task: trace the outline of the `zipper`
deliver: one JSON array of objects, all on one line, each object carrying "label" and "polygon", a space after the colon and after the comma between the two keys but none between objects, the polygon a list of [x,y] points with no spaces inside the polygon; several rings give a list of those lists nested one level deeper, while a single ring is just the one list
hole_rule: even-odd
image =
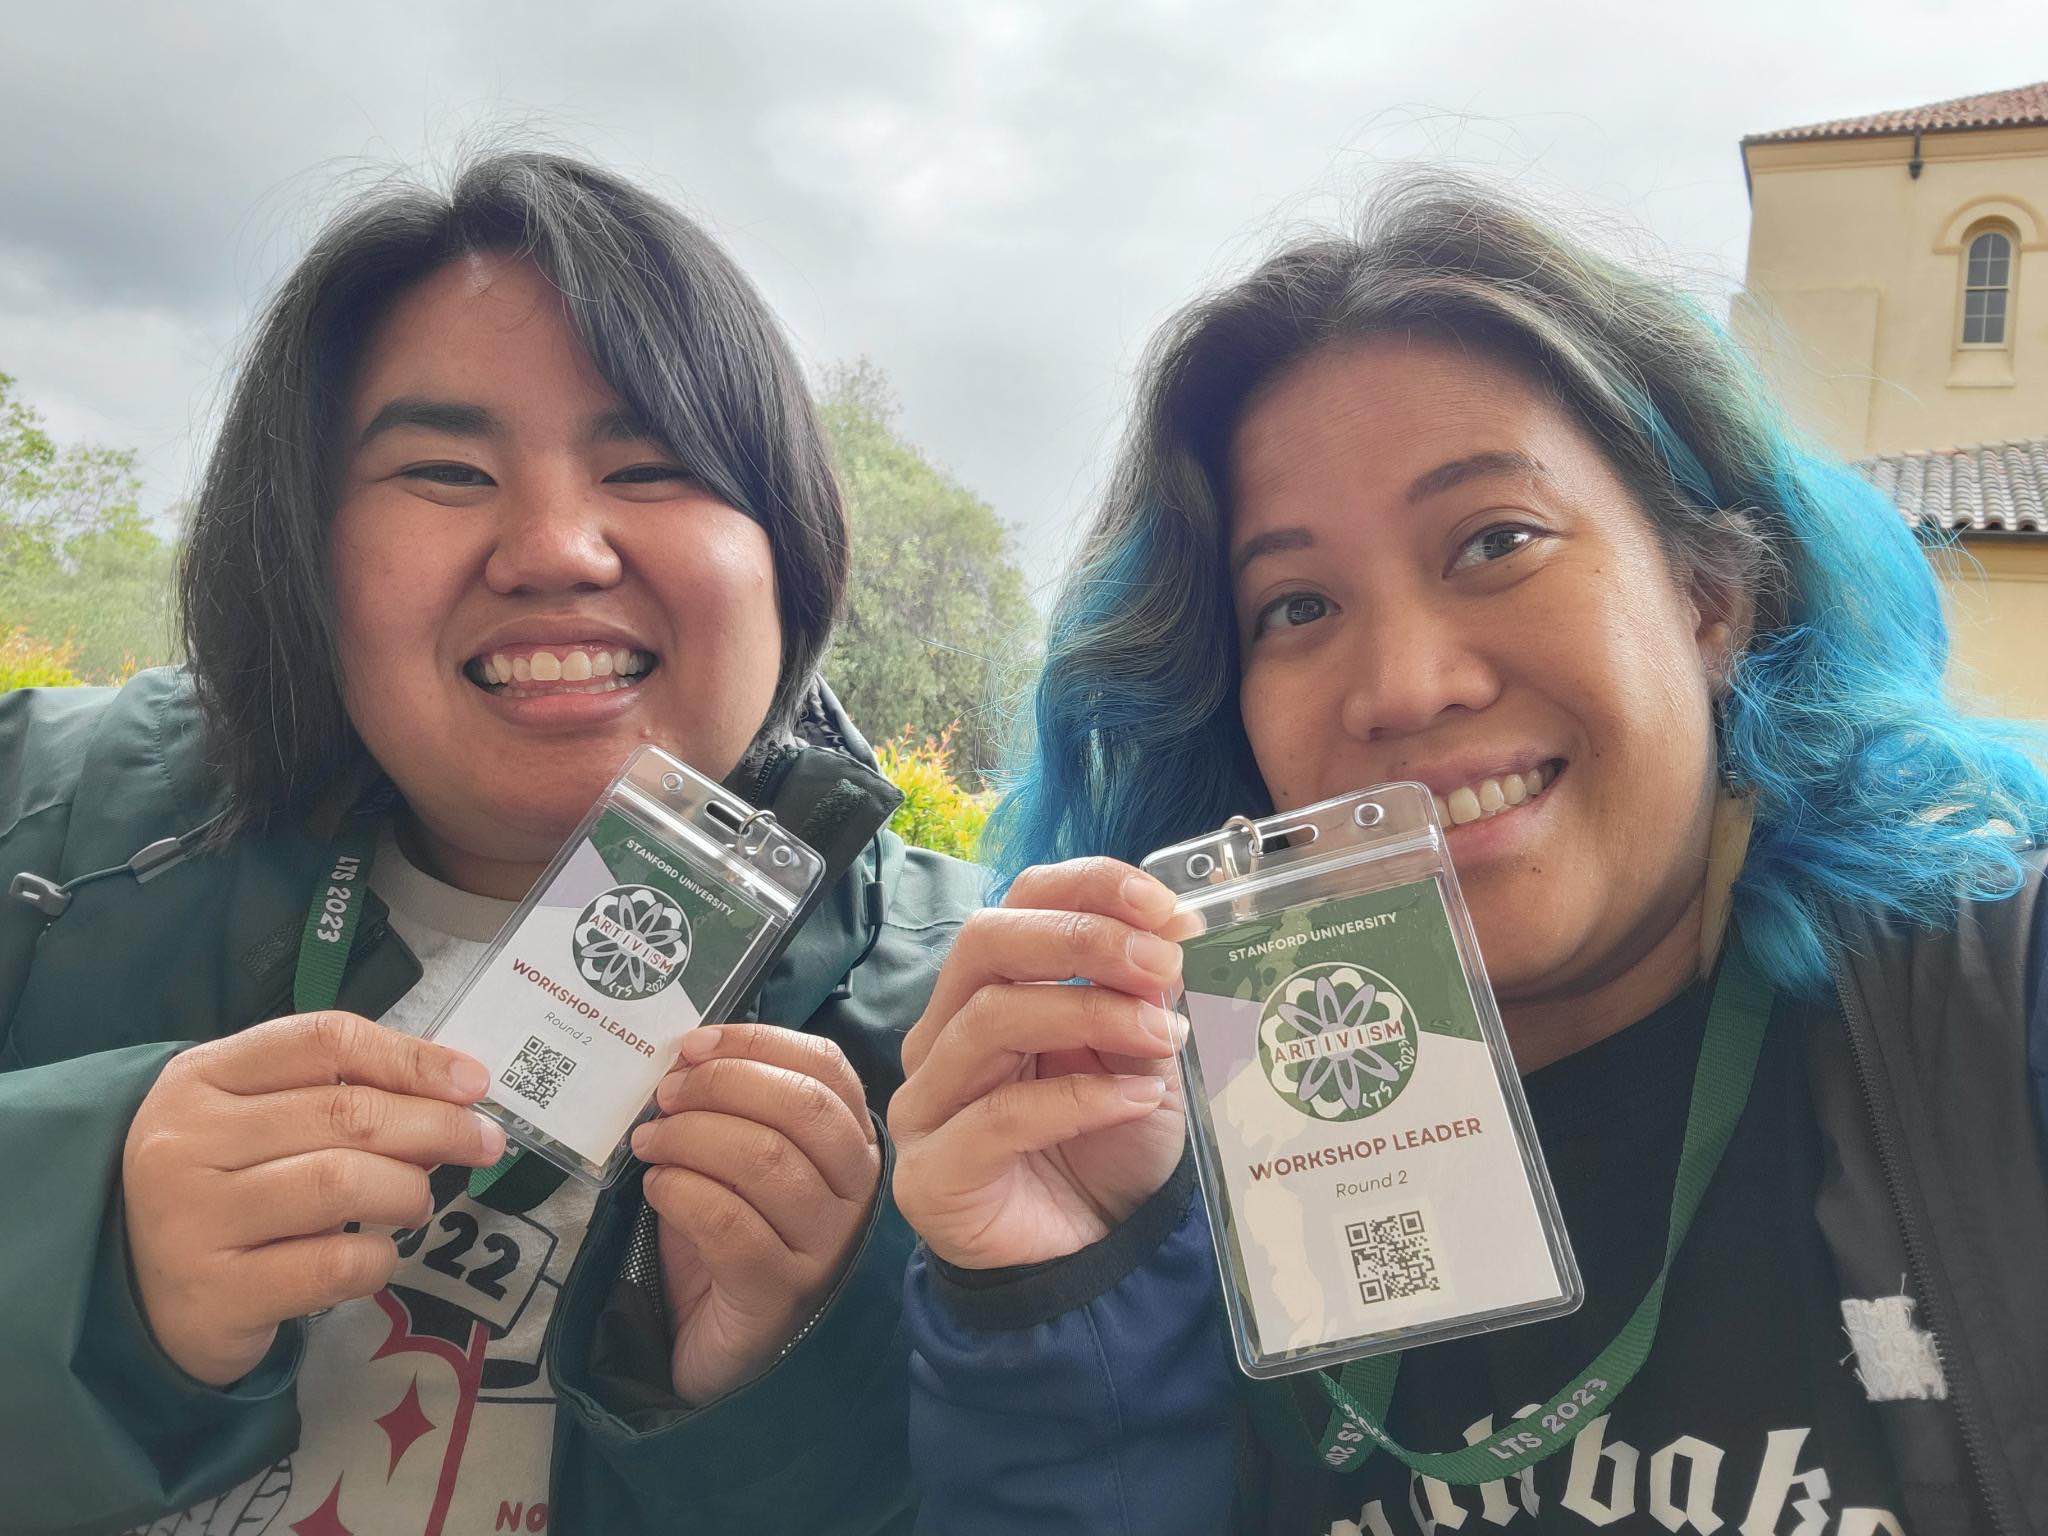
[{"label": "zipper", "polygon": [[1920,1226],[1918,1208],[1907,1199],[1900,1170],[1901,1155],[1889,1103],[1880,1099],[1876,1085],[1867,1023],[1843,979],[1836,978],[1836,996],[1842,1007],[1851,1056],[1869,1121],[1873,1128],[1888,1196],[1905,1245],[1909,1273],[1927,1312],[1929,1326],[1945,1368],[1950,1371],[1949,1388],[1958,1423],[1984,1507],[1996,1531],[2010,1534],[2020,1530],[1989,1474],[1988,1438],[1977,1410],[1974,1385],[1966,1375],[1960,1355],[1942,1346],[1949,1333],[1945,1326],[1950,1311],[1947,1300],[1929,1281],[1925,1238]]}]

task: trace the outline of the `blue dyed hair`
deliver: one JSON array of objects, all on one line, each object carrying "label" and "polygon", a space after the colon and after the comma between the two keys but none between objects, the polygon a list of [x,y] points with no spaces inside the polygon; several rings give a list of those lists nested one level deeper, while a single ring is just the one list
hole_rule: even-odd
[{"label": "blue dyed hair", "polygon": [[1801,445],[1731,340],[1675,290],[1607,261],[1499,194],[1443,174],[1394,181],[1376,196],[1355,234],[1296,242],[1170,322],[1148,351],[1133,422],[1107,497],[1052,615],[1025,748],[983,844],[1002,884],[1027,865],[1099,852],[1130,860],[1244,814],[1271,810],[1239,715],[1236,631],[1227,574],[1229,444],[1253,392],[1323,345],[1392,331],[1446,337],[1517,369],[1544,385],[1604,450],[1647,513],[1679,578],[1695,590],[1748,594],[1755,617],[1719,702],[1719,769],[1755,798],[1755,833],[1734,896],[1736,918],[1762,967],[1779,986],[1811,994],[1828,976],[1831,901],[1929,925],[1951,921],[1958,898],[2008,895],[2023,878],[2017,843],[2048,837],[2048,786],[2019,727],[1962,716],[1943,694],[1949,641],[1930,564],[1900,513],[1850,470]]}]

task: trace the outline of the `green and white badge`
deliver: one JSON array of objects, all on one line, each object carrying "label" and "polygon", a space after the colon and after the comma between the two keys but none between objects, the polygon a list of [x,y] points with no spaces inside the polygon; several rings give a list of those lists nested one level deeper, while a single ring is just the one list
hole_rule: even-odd
[{"label": "green and white badge", "polygon": [[655,1086],[674,1063],[681,1035],[700,1024],[724,1020],[774,953],[823,877],[821,857],[775,822],[655,747],[638,750],[495,940],[479,967],[431,1026],[427,1037],[475,1056],[491,1070],[494,1085],[479,1109],[502,1123],[511,1139],[590,1183],[606,1183],[625,1165],[628,1134],[649,1111]]},{"label": "green and white badge", "polygon": [[1251,1377],[1277,1376],[1570,1312],[1582,1299],[1581,1286],[1430,796],[1422,786],[1396,783],[1255,822],[1238,817],[1215,834],[1153,853],[1143,866],[1180,895],[1184,964],[1180,1007],[1190,1026],[1180,1059],[1192,1133],[1240,1366]]}]

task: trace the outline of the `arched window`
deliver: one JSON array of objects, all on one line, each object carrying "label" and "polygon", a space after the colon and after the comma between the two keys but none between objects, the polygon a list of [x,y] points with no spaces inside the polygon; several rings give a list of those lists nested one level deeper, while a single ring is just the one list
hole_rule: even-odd
[{"label": "arched window", "polygon": [[2001,347],[2006,344],[2012,282],[2012,240],[2006,233],[1992,228],[1972,236],[1967,246],[1961,340],[1963,345]]}]

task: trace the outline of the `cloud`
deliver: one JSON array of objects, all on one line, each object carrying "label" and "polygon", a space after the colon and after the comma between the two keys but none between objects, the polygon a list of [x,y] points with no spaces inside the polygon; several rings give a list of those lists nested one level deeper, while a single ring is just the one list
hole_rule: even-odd
[{"label": "cloud", "polygon": [[1378,171],[1417,156],[1480,167],[1518,182],[1618,249],[1720,294],[1740,275],[1748,219],[1736,141],[1748,131],[2019,83],[1998,60],[2043,57],[2048,13],[2014,0],[1974,8],[1967,28],[1928,0],[1733,3],[1711,13],[1586,0],[1435,8],[1286,0],[1256,6],[1171,0],[1127,4],[783,0],[676,7],[647,0],[564,10],[526,0],[168,8],[79,0],[14,21],[0,65],[0,365],[64,428],[142,447],[154,498],[182,492],[233,343],[268,287],[340,195],[395,162],[445,161],[464,143],[508,130],[593,154],[673,196],[714,230],[757,278],[815,366],[867,354],[892,374],[909,431],[1024,530],[1034,572],[1045,575],[1103,471],[1142,342],[1171,309],[1303,223],[1339,218]]}]

